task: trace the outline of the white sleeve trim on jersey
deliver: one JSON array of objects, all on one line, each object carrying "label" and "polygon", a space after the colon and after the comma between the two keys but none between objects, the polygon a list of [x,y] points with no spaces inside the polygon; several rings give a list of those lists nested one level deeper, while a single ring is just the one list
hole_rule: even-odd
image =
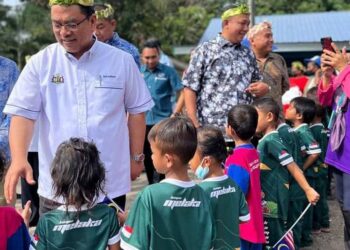
[{"label": "white sleeve trim on jersey", "polygon": [[245,222],[249,221],[250,219],[250,213],[246,214],[248,215],[240,216],[239,219],[240,221]]},{"label": "white sleeve trim on jersey", "polygon": [[295,160],[291,157],[289,158],[288,158],[284,160],[281,162],[279,163],[283,166],[285,166],[293,162]]},{"label": "white sleeve trim on jersey", "polygon": [[120,241],[121,237],[120,236],[120,232],[119,230],[118,234],[109,239],[108,240],[108,245],[112,245]]},{"label": "white sleeve trim on jersey", "polygon": [[139,250],[139,249],[133,246],[126,242],[121,238],[121,245],[120,245],[123,250]]},{"label": "white sleeve trim on jersey", "polygon": [[320,153],[322,152],[321,149],[315,149],[313,150],[309,150],[305,152],[308,154],[308,155]]}]

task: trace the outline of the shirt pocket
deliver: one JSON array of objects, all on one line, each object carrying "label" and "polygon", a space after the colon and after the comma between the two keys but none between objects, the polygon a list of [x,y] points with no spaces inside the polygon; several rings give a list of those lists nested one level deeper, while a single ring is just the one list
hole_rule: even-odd
[{"label": "shirt pocket", "polygon": [[94,107],[96,107],[99,113],[109,113],[114,111],[118,109],[124,105],[124,99],[125,85],[123,81],[116,79],[104,79],[102,80],[96,80],[94,83],[93,88],[90,88],[92,92]]},{"label": "shirt pocket", "polygon": [[124,89],[124,85],[123,82],[117,79],[97,79],[96,81],[95,79],[94,85],[95,89],[99,89],[116,90],[122,90]]}]

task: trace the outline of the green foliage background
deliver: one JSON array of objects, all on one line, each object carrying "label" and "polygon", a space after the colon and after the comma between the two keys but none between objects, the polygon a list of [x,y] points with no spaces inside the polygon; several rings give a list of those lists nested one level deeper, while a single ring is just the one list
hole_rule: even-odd
[{"label": "green foliage background", "polygon": [[[113,5],[116,9],[116,18],[118,22],[117,32],[124,38],[130,41],[140,48],[145,40],[151,37],[156,37],[161,40],[163,49],[170,55],[172,52],[172,47],[176,45],[191,45],[196,44],[209,22],[211,18],[219,16],[223,7],[227,0],[108,0],[107,2]],[[55,41],[51,31],[51,26],[49,14],[48,0],[21,0],[23,4],[21,9],[10,10],[9,6],[4,6],[0,0],[0,55],[9,57],[19,62],[20,66],[24,64],[24,56],[36,53],[42,47]],[[350,10],[350,0],[255,0],[256,15],[325,11],[340,10]],[[95,0],[95,2],[104,2],[99,0]]]}]

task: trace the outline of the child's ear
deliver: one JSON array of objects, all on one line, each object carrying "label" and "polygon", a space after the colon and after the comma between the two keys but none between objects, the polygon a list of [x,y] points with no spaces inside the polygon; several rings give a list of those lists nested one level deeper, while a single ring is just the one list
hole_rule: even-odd
[{"label": "child's ear", "polygon": [[201,164],[205,167],[209,167],[212,163],[212,158],[209,156],[207,156],[203,158],[203,164]]},{"label": "child's ear", "polygon": [[174,156],[171,154],[166,153],[165,155],[164,153],[164,155],[166,162],[166,166],[167,168],[171,168],[174,164]]},{"label": "child's ear", "polygon": [[299,120],[303,120],[303,115],[299,113],[296,113],[296,119]]},{"label": "child's ear", "polygon": [[227,125],[226,128],[226,134],[231,137],[233,137],[235,134],[235,132],[233,128],[229,125]]},{"label": "child's ear", "polygon": [[266,116],[266,118],[268,122],[272,122],[274,119],[274,114],[273,116],[272,112],[268,112]]}]

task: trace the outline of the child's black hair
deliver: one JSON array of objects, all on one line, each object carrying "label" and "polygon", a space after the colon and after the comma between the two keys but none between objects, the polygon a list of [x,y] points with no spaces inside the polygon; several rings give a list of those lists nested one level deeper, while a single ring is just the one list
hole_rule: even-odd
[{"label": "child's black hair", "polygon": [[258,108],[258,109],[263,111],[266,113],[272,113],[274,117],[274,121],[277,123],[281,111],[280,107],[276,101],[273,98],[269,97],[265,97],[254,101],[253,105]]},{"label": "child's black hair", "polygon": [[316,106],[315,101],[305,97],[297,97],[291,100],[291,104],[293,104],[297,114],[300,114],[302,117],[302,122],[308,124],[312,122],[315,116],[316,110]]},{"label": "child's black hair", "polygon": [[228,114],[228,125],[234,130],[238,137],[242,140],[247,140],[251,139],[254,135],[255,133],[258,121],[258,114],[256,110],[253,106],[244,104],[239,104],[230,109],[229,113]]},{"label": "child's black hair", "polygon": [[205,126],[198,129],[197,134],[198,142],[198,146],[197,146],[203,157],[204,156],[210,156],[214,158],[219,163],[220,163],[224,162],[227,156],[227,151],[225,141],[222,133],[221,130],[215,127],[209,126]]},{"label": "child's black hair", "polygon": [[326,114],[326,110],[322,105],[318,104],[316,104],[315,118],[316,117],[321,118],[322,120],[324,119]]},{"label": "child's black hair", "polygon": [[314,103],[319,103],[318,96],[317,97],[317,92],[318,88],[317,87],[314,87],[310,88],[307,92],[306,97],[314,101],[316,102]]},{"label": "child's black hair", "polygon": [[187,164],[193,157],[195,153],[197,146],[197,136],[196,129],[191,120],[185,117],[181,116],[174,117],[165,119],[153,126],[148,135],[148,141],[154,141],[160,150],[162,154],[168,153],[172,153],[179,157],[179,158],[183,164]]},{"label": "child's black hair", "polygon": [[86,142],[82,139],[78,138],[72,138],[60,144],[58,148],[52,164],[51,173],[53,181],[53,187],[55,191],[55,197],[63,197],[65,205],[74,205],[79,212],[82,205],[87,204],[90,208],[94,203],[98,196],[103,190],[105,179],[105,170],[99,156],[99,152],[94,143]]}]

